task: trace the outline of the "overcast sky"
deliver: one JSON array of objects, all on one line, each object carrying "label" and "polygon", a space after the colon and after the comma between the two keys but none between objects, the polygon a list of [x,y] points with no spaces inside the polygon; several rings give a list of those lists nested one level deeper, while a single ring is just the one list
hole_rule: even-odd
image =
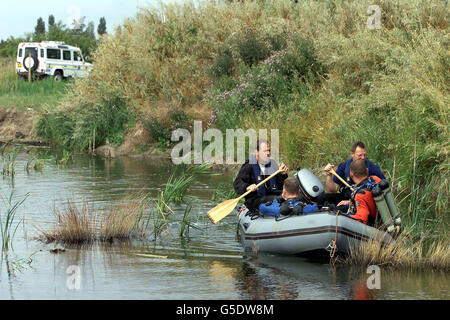
[{"label": "overcast sky", "polygon": [[[114,27],[121,24],[126,17],[134,17],[138,10],[138,7],[153,6],[157,6],[159,0],[0,0],[0,39],[6,40],[9,36],[18,37],[23,37],[25,33],[34,32],[38,17],[42,17],[48,31],[48,18],[52,13],[57,23],[60,19],[63,24],[70,25],[76,17],[86,17],[85,22],[86,26],[90,21],[94,22],[96,32],[100,17],[105,17],[107,26],[107,32],[110,33],[114,31]],[[163,2],[172,2],[175,0],[163,0]]]}]

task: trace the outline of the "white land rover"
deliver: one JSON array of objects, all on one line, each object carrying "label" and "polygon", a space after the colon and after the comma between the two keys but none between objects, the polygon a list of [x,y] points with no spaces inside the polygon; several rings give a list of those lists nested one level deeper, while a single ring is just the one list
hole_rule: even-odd
[{"label": "white land rover", "polygon": [[60,81],[64,78],[69,77],[86,77],[92,68],[92,64],[84,61],[80,48],[68,45],[63,42],[55,41],[45,41],[41,42],[25,42],[19,43],[18,47],[16,68],[16,72],[20,77],[27,78],[29,74],[29,69],[34,77],[43,78],[51,75],[55,81]]}]

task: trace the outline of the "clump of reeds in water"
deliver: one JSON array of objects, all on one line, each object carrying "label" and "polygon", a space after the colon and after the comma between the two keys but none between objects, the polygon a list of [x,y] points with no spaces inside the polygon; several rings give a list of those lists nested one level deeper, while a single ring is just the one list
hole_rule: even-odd
[{"label": "clump of reeds in water", "polygon": [[0,154],[2,162],[2,175],[5,176],[9,176],[13,178],[14,178],[15,174],[15,169],[16,163],[15,161],[17,156],[21,150],[21,147],[17,148],[15,147],[11,149],[8,148],[10,144],[10,142],[6,142],[8,143],[3,144],[0,149]]},{"label": "clump of reeds in water", "polygon": [[55,207],[54,209],[54,213],[57,219],[57,224],[49,231],[40,231],[40,239],[49,242],[76,243],[89,243],[93,241],[97,238],[96,234],[97,234],[96,222],[86,202],[82,204],[81,209],[77,205],[68,200],[67,206],[64,210],[60,210]]},{"label": "clump of reeds in water", "polygon": [[444,238],[431,242],[424,237],[416,241],[403,231],[395,240],[388,243],[384,243],[377,239],[370,239],[357,246],[351,248],[349,255],[339,261],[345,264],[364,266],[374,265],[383,266],[390,268],[403,268],[411,270],[431,269],[436,270],[450,270],[450,242]]},{"label": "clump of reeds in water", "polygon": [[98,211],[90,208],[87,202],[83,202],[80,207],[76,204],[70,201],[67,202],[67,206],[62,210],[54,208],[54,212],[57,218],[57,224],[49,231],[41,231],[39,238],[46,242],[59,242],[67,244],[86,244],[98,241],[112,241],[115,239],[129,239],[137,234],[137,229],[146,201],[146,197],[141,197],[130,199],[123,199],[109,209]]},{"label": "clump of reeds in water", "polygon": [[119,203],[113,206],[106,215],[99,219],[99,240],[104,241],[112,241],[115,239],[129,239],[134,236],[138,236],[141,232],[142,228],[142,217],[145,209],[148,205],[148,198],[144,195],[140,195],[139,197],[120,200]]},{"label": "clump of reeds in water", "polygon": [[[127,197],[108,209],[100,211],[96,211],[90,208],[85,201],[79,209],[76,204],[69,201],[67,207],[62,211],[55,208],[54,212],[57,218],[57,223],[51,231],[41,231],[39,238],[46,242],[60,242],[68,244],[76,244],[97,242],[111,242],[115,240],[122,240],[147,236],[149,229],[156,240],[171,222],[176,222],[179,227],[178,234],[181,238],[189,235],[189,229],[194,226],[192,222],[191,213],[192,206],[188,203],[181,217],[171,207],[172,203],[179,205],[183,204],[189,187],[194,182],[194,175],[205,174],[209,167],[205,165],[186,168],[182,167],[181,172],[172,174],[168,180],[164,188],[154,200],[147,194],[141,194]],[[189,202],[196,200],[190,196]],[[151,212],[146,212],[147,207]]]},{"label": "clump of reeds in water", "polygon": [[[151,214],[147,218],[145,222],[141,225],[142,235],[152,226],[152,232],[155,240],[166,230],[170,223],[174,222],[179,226],[178,231],[179,238],[189,237],[190,228],[198,228],[193,222],[193,218],[191,214],[193,203],[199,200],[195,197],[187,194],[189,188],[196,179],[197,176],[204,175],[216,175],[209,172],[210,165],[206,164],[189,166],[183,164],[178,166],[174,172],[169,178],[163,190],[157,196],[153,203]],[[171,208],[171,204],[180,205],[185,206],[182,216],[178,216],[175,211]]]}]

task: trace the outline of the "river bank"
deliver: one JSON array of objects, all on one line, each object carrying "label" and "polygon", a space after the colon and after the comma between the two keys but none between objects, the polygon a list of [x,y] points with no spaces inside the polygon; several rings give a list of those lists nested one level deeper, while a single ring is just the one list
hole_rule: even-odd
[{"label": "river bank", "polygon": [[[39,117],[39,113],[31,108],[23,109],[16,109],[0,107],[0,145],[9,142],[27,145],[41,146],[50,144],[50,142],[38,136],[34,129],[35,124]],[[123,156],[135,158],[171,159],[171,148],[161,149],[161,147],[155,144],[149,144],[150,137],[148,132],[140,121],[126,136],[121,145],[115,145],[108,143],[95,148],[94,154],[102,157],[111,158],[115,158]],[[230,165],[222,164],[211,164],[211,170],[214,172],[237,172],[241,164]]]},{"label": "river bank", "polygon": [[37,119],[38,113],[31,108],[28,108],[23,110],[0,107],[0,142],[4,143],[12,141],[25,144],[38,145],[45,144],[45,141],[36,135],[33,129],[33,122]]},{"label": "river bank", "polygon": [[[28,145],[48,145],[50,142],[37,135],[35,131],[34,127],[40,115],[40,113],[31,108],[22,109],[6,108],[0,107],[0,143],[5,143],[10,142]],[[147,142],[148,134],[139,124],[126,137],[122,145],[118,146],[108,145],[103,145],[95,148],[96,155],[111,157],[123,156],[146,157],[155,157],[170,158],[170,150],[162,150],[156,147],[148,147],[143,151],[142,144]],[[142,151],[139,151],[140,147]]]}]

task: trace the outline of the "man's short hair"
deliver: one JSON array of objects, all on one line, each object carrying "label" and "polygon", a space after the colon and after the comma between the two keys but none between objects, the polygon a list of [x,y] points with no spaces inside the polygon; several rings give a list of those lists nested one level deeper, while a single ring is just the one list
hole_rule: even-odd
[{"label": "man's short hair", "polygon": [[269,145],[269,142],[265,139],[258,139],[256,145],[256,150],[259,151],[260,149],[261,144],[263,144],[263,143],[267,145]]},{"label": "man's short hair", "polygon": [[287,193],[292,194],[298,194],[300,190],[299,184],[297,180],[293,177],[289,177],[285,179],[283,186]]},{"label": "man's short hair", "polygon": [[365,144],[363,142],[359,141],[358,141],[354,143],[353,144],[351,148],[351,152],[353,153],[355,152],[357,147],[361,148],[362,149],[366,149]]},{"label": "man's short hair", "polygon": [[350,166],[350,170],[354,175],[355,176],[359,178],[365,177],[367,174],[367,170],[365,160],[359,159],[351,162]]}]

